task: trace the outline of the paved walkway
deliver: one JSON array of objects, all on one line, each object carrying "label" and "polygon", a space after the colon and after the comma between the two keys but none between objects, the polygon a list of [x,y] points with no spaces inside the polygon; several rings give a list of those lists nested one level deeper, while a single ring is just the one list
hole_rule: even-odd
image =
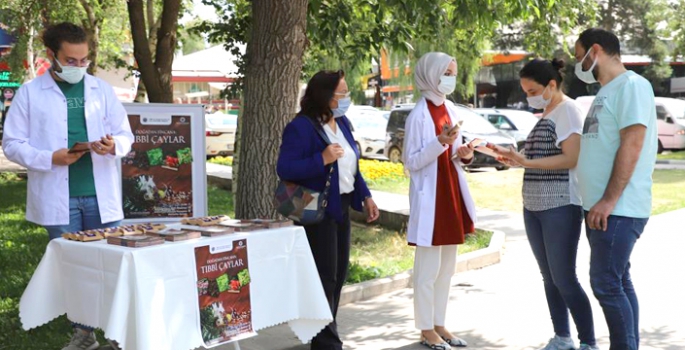
[{"label": "paved walkway", "polygon": [[[469,349],[493,350],[498,349],[535,349],[543,346],[553,333],[546,306],[541,278],[525,237],[521,218],[517,215],[505,213],[488,213],[493,220],[482,218],[481,226],[506,230],[508,237],[505,255],[499,265],[456,275],[453,279],[448,316],[448,327],[469,342]],[[642,350],[685,350],[685,324],[681,316],[685,314],[685,255],[681,253],[685,244],[685,231],[682,226],[685,209],[652,218],[637,245],[633,257],[633,277],[641,304]],[[417,343],[419,333],[413,327],[412,289],[406,289],[362,302],[343,306],[338,315],[339,325],[346,349],[364,350],[391,349],[413,350],[426,349]],[[241,342],[242,350],[290,349],[305,350],[307,346],[299,345],[287,326],[282,325],[263,331],[255,338]],[[583,233],[577,262],[579,278],[591,298],[600,348],[608,350],[608,331],[599,305],[591,295],[588,278],[589,260],[589,248]]]}]

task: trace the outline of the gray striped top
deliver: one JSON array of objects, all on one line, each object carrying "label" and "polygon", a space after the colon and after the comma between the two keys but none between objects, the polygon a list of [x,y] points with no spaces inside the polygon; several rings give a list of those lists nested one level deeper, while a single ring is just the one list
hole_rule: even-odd
[{"label": "gray striped top", "polygon": [[[549,170],[526,168],[524,173],[523,192],[523,199],[524,207],[531,211],[541,211],[555,208],[571,204],[580,205],[581,203],[578,190],[576,173],[575,169]],[[555,156],[562,153],[561,143],[573,134],[582,134],[582,118],[580,110],[573,100],[565,100],[546,116],[540,119],[528,136],[525,145],[525,154],[528,159],[536,159]]]}]

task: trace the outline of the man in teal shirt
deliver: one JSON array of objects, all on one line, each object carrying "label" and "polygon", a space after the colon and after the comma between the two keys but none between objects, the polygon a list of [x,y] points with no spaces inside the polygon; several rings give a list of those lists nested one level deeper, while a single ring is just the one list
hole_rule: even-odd
[{"label": "man in teal shirt", "polygon": [[[116,167],[122,157],[129,152],[133,139],[126,112],[111,86],[86,72],[90,63],[88,59],[89,51],[88,38],[84,29],[71,23],[60,23],[47,28],[42,36],[48,58],[52,64],[50,71],[23,85],[14,97],[13,104],[6,121],[2,145],[4,152],[8,159],[27,168],[28,172],[26,219],[45,227],[51,239],[59,238],[63,233],[117,226],[123,218],[120,178]],[[92,350],[100,348],[92,329],[82,325],[74,325],[74,333],[70,342],[63,350]],[[79,152],[68,151],[78,142],[85,143],[86,147]]]},{"label": "man in teal shirt", "polygon": [[614,34],[602,29],[588,29],[581,34],[575,45],[576,64],[576,77],[588,84],[599,82],[602,86],[595,99],[585,121],[577,170],[580,192],[585,212],[586,230],[591,249],[590,278],[593,291],[603,309],[606,321],[610,332],[611,350],[637,350],[639,346],[639,309],[637,297],[630,276],[630,256],[637,240],[642,233],[650,215],[652,178],[657,150],[656,110],[652,86],[647,80],[631,71],[625,69],[621,61],[619,40]]}]

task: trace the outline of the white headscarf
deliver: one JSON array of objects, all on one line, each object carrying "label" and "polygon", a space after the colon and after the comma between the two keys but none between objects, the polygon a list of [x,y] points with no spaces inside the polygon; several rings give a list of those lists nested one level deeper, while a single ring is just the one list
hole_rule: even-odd
[{"label": "white headscarf", "polygon": [[450,63],[456,59],[442,52],[430,52],[423,55],[419,60],[415,68],[415,81],[418,88],[424,97],[438,106],[442,105],[447,96],[438,91],[438,86],[440,82],[440,78],[444,75]]}]

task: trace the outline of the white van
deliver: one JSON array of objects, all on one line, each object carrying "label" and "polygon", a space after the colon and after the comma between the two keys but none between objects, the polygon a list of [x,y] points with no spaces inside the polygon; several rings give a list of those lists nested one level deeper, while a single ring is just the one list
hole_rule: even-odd
[{"label": "white van", "polygon": [[685,100],[674,99],[672,98],[656,97],[657,119],[659,139],[659,153],[666,149],[672,149],[676,150],[685,149]]},{"label": "white van", "polygon": [[[665,150],[678,150],[685,149],[685,100],[661,97],[655,97],[655,101],[657,113],[657,123],[659,144],[658,145],[658,153],[662,153]],[[579,96],[576,100],[583,111],[584,115],[587,114],[594,100],[595,96]]]}]

